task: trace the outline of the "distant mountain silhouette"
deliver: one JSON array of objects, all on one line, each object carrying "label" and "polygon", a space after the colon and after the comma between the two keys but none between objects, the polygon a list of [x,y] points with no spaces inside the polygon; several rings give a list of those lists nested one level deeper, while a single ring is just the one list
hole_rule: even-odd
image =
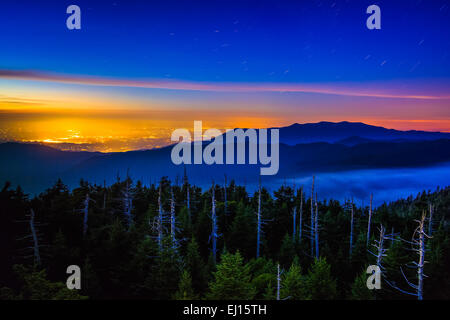
[{"label": "distant mountain silhouette", "polygon": [[334,123],[332,122],[318,122],[320,123],[295,124],[285,127],[280,128],[280,142],[291,145],[301,143],[324,142],[333,143],[354,137],[365,139],[380,141],[392,141],[396,140],[413,141],[425,141],[441,139],[450,139],[450,133],[418,131],[402,131],[364,124],[365,123],[345,122]]},{"label": "distant mountain silhouette", "polygon": [[342,144],[348,146],[354,146],[360,144],[366,143],[375,142],[375,140],[364,138],[362,138],[358,136],[354,136],[340,140],[335,143],[340,144]]},{"label": "distant mountain silhouette", "polygon": [[9,142],[0,144],[0,182],[10,181],[14,184],[19,184],[28,190],[38,190],[44,185],[53,183],[54,179],[77,164],[83,161],[102,154],[97,152],[70,152],[62,151],[46,146],[38,144],[31,144],[13,143]]},{"label": "distant mountain silhouette", "polygon": [[[264,180],[277,179],[293,176],[358,169],[416,167],[427,166],[450,161],[450,138],[448,134],[411,131],[406,132],[345,122],[336,124],[323,122],[317,124],[295,125],[279,129],[282,140],[280,147],[280,170],[276,176],[264,176]],[[60,178],[71,187],[76,186],[81,178],[98,184],[114,182],[117,176],[124,177],[128,169],[134,179],[141,179],[144,183],[155,182],[162,176],[167,176],[172,179],[182,176],[184,167],[175,165],[171,161],[171,146],[158,149],[113,153],[83,152],[60,151],[44,145],[13,143],[2,143],[0,147],[0,182],[10,181],[15,185],[20,185],[28,192],[35,193],[40,192]],[[186,165],[190,180],[195,183],[210,183],[212,179],[221,181],[225,173],[231,179],[236,178],[245,179],[249,182],[259,178],[259,165]],[[323,134],[316,128],[325,128]],[[299,143],[299,141],[313,141],[309,143]],[[361,128],[360,132],[354,131],[357,127]],[[322,139],[329,141],[324,142],[316,142]],[[291,144],[286,143],[288,139]]]}]

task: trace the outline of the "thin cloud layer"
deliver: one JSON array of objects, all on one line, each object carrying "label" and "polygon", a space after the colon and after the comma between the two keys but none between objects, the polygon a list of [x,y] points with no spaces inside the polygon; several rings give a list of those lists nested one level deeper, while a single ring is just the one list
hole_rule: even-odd
[{"label": "thin cloud layer", "polygon": [[450,99],[450,96],[431,94],[414,94],[400,90],[394,93],[379,88],[373,89],[363,89],[348,85],[310,84],[274,83],[230,83],[208,82],[201,82],[174,80],[148,80],[126,79],[80,75],[74,75],[50,73],[39,71],[15,70],[0,70],[0,78],[7,79],[22,80],[41,81],[72,84],[98,86],[143,88],[194,91],[229,92],[278,92],[309,93],[335,95],[359,97],[387,98],[394,99],[409,99],[432,100]]}]

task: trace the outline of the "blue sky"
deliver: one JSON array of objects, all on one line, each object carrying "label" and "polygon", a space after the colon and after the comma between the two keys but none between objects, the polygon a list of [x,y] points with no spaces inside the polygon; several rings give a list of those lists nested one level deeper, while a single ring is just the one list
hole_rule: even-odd
[{"label": "blue sky", "polygon": [[[346,1],[156,1],[16,1],[2,1],[0,12],[0,39],[2,46],[0,53],[0,67],[10,69],[28,69],[92,75],[141,78],[168,78],[203,81],[248,82],[314,82],[444,78],[450,78],[450,9],[448,1],[364,1],[360,0]],[[82,31],[70,31],[65,28],[66,9],[69,4],[78,4],[82,11]],[[382,14],[382,29],[370,31],[365,26],[367,6],[374,3],[380,6]]]}]

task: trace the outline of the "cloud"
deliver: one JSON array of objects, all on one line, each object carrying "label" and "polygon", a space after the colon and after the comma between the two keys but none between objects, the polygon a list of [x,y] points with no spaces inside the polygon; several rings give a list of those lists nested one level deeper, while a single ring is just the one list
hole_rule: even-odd
[{"label": "cloud", "polygon": [[35,99],[21,98],[6,96],[0,94],[0,105],[2,104],[21,105],[41,105],[47,101]]},{"label": "cloud", "polygon": [[419,94],[413,93],[403,90],[386,90],[384,85],[382,88],[361,88],[363,84],[356,85],[334,84],[308,84],[286,83],[231,83],[209,82],[200,82],[176,80],[144,80],[78,75],[74,75],[51,73],[39,71],[15,70],[10,70],[0,69],[0,78],[8,79],[21,80],[42,81],[96,86],[125,87],[193,91],[226,92],[276,92],[309,93],[361,97],[385,98],[394,99],[414,99],[427,100],[450,99],[450,96],[431,94]]}]

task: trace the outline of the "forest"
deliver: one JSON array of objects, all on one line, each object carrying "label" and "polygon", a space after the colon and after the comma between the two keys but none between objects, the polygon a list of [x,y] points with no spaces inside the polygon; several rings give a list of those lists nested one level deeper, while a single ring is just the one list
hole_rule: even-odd
[{"label": "forest", "polygon": [[[158,183],[146,186],[128,176],[110,185],[100,185],[81,180],[78,187],[71,190],[60,180],[44,192],[34,197],[25,194],[20,187],[14,188],[7,181],[0,192],[0,300],[81,299],[224,300],[334,300],[450,299],[450,234],[449,229],[450,187],[424,191],[400,200],[374,207],[372,195],[365,205],[356,205],[352,199],[341,201],[320,198],[320,178],[312,178],[312,184],[303,186],[285,184],[271,193],[262,185],[252,194],[232,180],[212,181],[210,188],[204,190],[190,183],[187,174],[179,182],[163,177]],[[66,287],[67,269],[72,264],[81,268],[81,290],[70,290]],[[379,266],[381,273],[381,289],[369,290],[365,282],[370,275],[366,271],[370,265]]]}]

